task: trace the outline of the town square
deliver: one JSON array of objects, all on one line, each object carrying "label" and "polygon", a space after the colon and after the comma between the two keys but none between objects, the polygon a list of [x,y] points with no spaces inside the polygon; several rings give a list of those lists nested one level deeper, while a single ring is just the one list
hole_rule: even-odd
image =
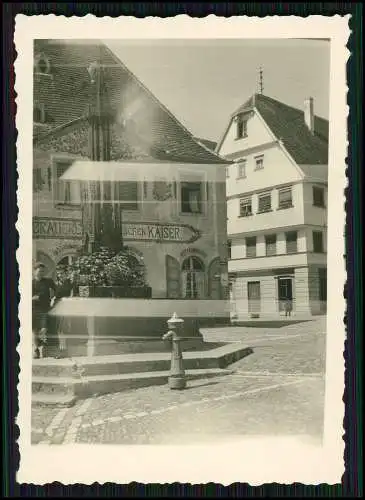
[{"label": "town square", "polygon": [[[173,46],[182,59],[196,50],[191,81],[184,75],[181,88],[173,76],[164,89],[155,73],[146,72],[148,47],[111,41],[86,40],[36,39],[34,43],[33,83],[33,262],[32,325],[33,335],[31,441],[33,445],[88,444],[184,444],[254,435],[294,435],[319,445],[323,440],[324,414],[327,293],[328,125],[329,47],[327,41],[282,41],[272,48],[267,45],[222,44],[220,53],[250,57],[257,53],[267,62],[253,61],[246,70],[252,82],[242,91],[227,77],[227,84],[236,98],[227,99],[211,58],[214,44],[154,44],[156,72],[166,64],[178,70],[170,51]],[[209,128],[191,106],[184,111],[178,100],[203,89],[204,70],[214,76],[209,98],[217,100],[219,112]],[[317,56],[316,77],[306,77],[297,63],[277,80],[266,54],[279,59],[281,51],[302,53],[309,66],[314,50]],[[287,100],[277,86],[293,81]],[[196,64],[200,57],[208,60],[199,72]],[[158,91],[158,98],[149,87],[143,77]]]}]

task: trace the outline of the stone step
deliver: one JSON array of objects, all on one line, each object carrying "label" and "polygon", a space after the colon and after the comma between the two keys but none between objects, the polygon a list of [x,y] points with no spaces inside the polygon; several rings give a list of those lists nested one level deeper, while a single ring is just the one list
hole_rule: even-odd
[{"label": "stone step", "polygon": [[[83,377],[103,375],[115,375],[128,373],[157,372],[168,371],[171,365],[171,353],[144,353],[142,354],[131,354],[104,356],[97,356],[88,358],[84,357],[69,359],[60,359],[46,358],[33,361],[32,377],[66,377],[71,378],[76,375],[78,365],[79,372]],[[188,370],[201,369],[205,369],[224,368],[230,364],[235,362],[252,352],[246,345],[238,343],[233,343],[209,351],[191,352],[183,353],[184,368]]]},{"label": "stone step", "polygon": [[77,397],[73,393],[62,396],[61,394],[55,393],[49,393],[51,394],[41,392],[37,392],[32,394],[32,406],[42,406],[65,407],[70,407],[74,405],[77,399]]},{"label": "stone step", "polygon": [[[162,371],[160,372],[150,372],[92,376],[86,377],[81,380],[72,378],[54,377],[33,377],[32,384],[33,392],[32,403],[38,405],[63,406],[70,406],[78,399],[86,398],[98,394],[103,394],[119,392],[134,389],[151,386],[168,384],[169,371]],[[186,370],[185,373],[187,380],[192,380],[222,376],[231,374],[233,370],[217,369],[204,369]]]}]

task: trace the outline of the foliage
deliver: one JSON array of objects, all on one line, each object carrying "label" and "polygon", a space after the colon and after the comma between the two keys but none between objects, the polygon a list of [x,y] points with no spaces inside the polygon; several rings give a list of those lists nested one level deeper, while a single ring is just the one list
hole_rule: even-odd
[{"label": "foliage", "polygon": [[56,284],[61,287],[70,283],[74,285],[105,286],[144,286],[145,284],[143,268],[136,259],[125,250],[120,251],[117,254],[108,248],[103,247],[99,250],[90,254],[80,254],[70,266],[59,266],[56,271]]},{"label": "foliage", "polygon": [[105,270],[108,277],[108,280],[111,285],[136,286],[144,286],[144,276],[143,269],[135,258],[123,251],[115,255],[106,266]]}]

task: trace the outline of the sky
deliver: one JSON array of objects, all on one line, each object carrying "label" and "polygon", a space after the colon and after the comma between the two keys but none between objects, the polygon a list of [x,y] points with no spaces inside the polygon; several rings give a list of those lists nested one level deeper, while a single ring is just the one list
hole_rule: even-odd
[{"label": "sky", "polygon": [[141,81],[176,117],[194,135],[201,138],[217,141],[223,133],[231,114],[255,92],[259,92],[259,68],[263,71],[263,94],[295,107],[303,109],[304,100],[308,97],[313,97],[315,114],[328,119],[329,107],[330,42],[322,40],[278,40],[241,39],[211,40],[103,40],[119,58]]}]

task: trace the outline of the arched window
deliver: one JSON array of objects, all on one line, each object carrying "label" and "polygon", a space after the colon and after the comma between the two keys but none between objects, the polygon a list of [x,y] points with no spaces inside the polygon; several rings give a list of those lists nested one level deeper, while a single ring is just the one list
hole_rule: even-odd
[{"label": "arched window", "polygon": [[190,299],[197,299],[205,297],[205,279],[204,264],[198,257],[192,256],[184,260],[182,264],[182,275],[183,297]]}]

